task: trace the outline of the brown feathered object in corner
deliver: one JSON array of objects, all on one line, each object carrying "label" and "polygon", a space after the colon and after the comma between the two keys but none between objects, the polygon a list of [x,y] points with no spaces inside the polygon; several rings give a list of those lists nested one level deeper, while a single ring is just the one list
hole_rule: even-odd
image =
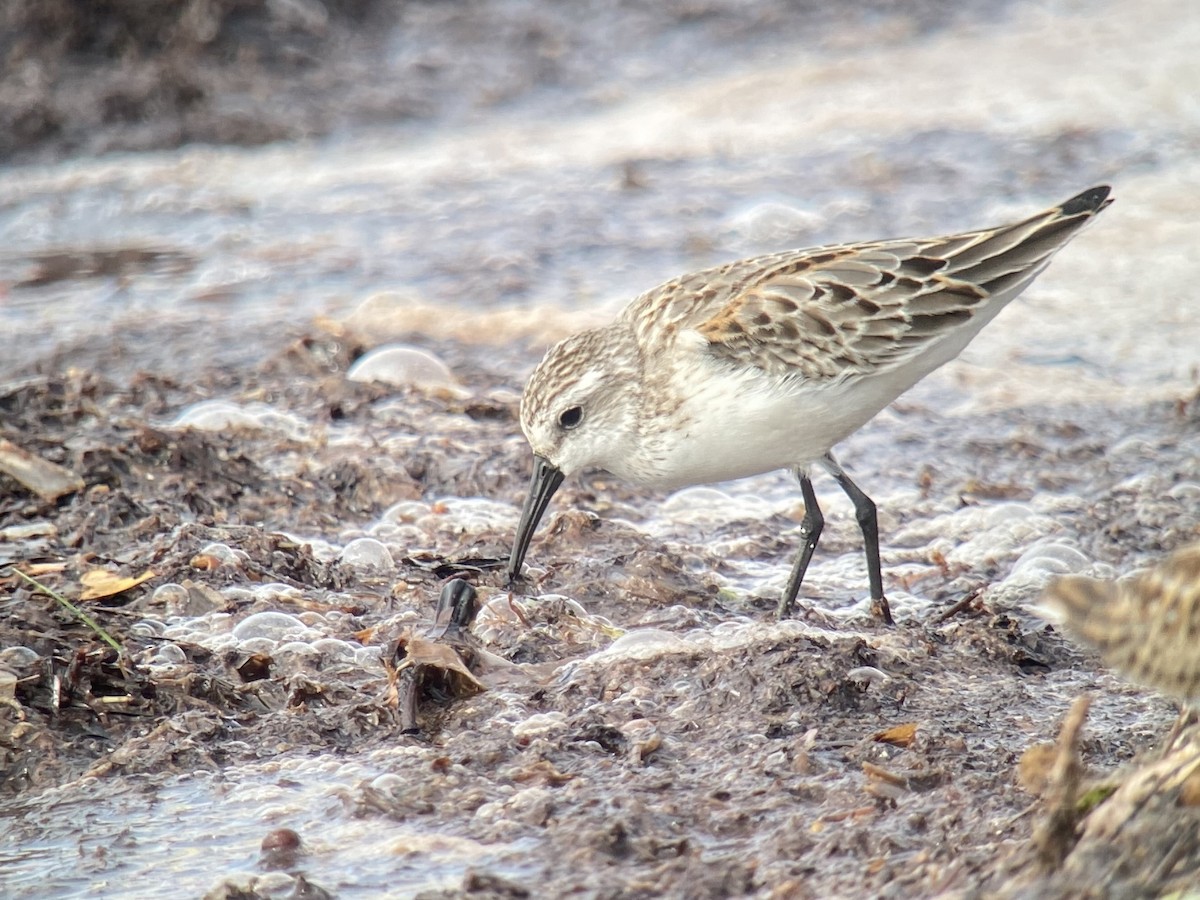
[{"label": "brown feathered object in corner", "polygon": [[1106,663],[1130,679],[1190,703],[1200,700],[1200,542],[1177,550],[1158,565],[1115,583],[1076,575],[1059,578],[1049,586],[1041,603],[1063,621],[1068,631],[1099,650]]}]

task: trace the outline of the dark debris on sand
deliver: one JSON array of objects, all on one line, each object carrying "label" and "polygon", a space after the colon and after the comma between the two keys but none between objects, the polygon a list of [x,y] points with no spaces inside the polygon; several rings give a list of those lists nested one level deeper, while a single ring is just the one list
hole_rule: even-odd
[{"label": "dark debris on sand", "polygon": [[[444,578],[461,573],[495,597],[504,576],[483,562],[504,557],[510,532],[465,536],[440,558],[415,551],[386,579],[367,579],[321,559],[289,533],[328,533],[375,517],[397,500],[481,495],[520,504],[527,462],[505,376],[473,370],[469,402],[404,392],[346,382],[342,376],[357,351],[314,334],[252,371],[219,371],[186,386],[141,374],[119,383],[85,373],[20,378],[0,387],[1,433],[80,473],[87,488],[47,504],[6,480],[0,493],[0,530],[43,522],[35,534],[4,547],[5,562],[38,571],[42,582],[73,597],[84,571],[100,566],[131,576],[150,569],[156,580],[87,605],[125,649],[121,657],[54,602],[8,573],[0,574],[0,644],[30,651],[0,659],[15,678],[9,703],[0,706],[0,783],[7,794],[28,797],[89,772],[100,779],[213,769],[289,751],[359,752],[403,740],[421,741],[431,755],[414,760],[402,793],[360,785],[348,797],[355,815],[419,820],[482,842],[529,837],[539,882],[521,885],[481,869],[467,874],[464,888],[507,895],[584,893],[719,896],[758,892],[783,896],[877,895],[1052,896],[1071,878],[1084,879],[1069,840],[1058,869],[1041,869],[1031,835],[1045,813],[1014,776],[1024,748],[1055,733],[1065,699],[1047,689],[1046,674],[1087,667],[1086,658],[1042,625],[977,597],[945,618],[848,632],[814,614],[791,630],[771,632],[768,598],[739,605],[672,551],[569,507],[597,501],[586,481],[570,488],[538,547],[548,583],[624,629],[641,624],[680,638],[737,614],[763,621],[761,636],[727,649],[679,641],[649,655],[583,661],[549,681],[555,663],[604,647],[612,639],[563,598],[534,605],[486,648],[538,674],[516,688],[528,713],[546,715],[546,729],[517,735],[493,719],[501,699],[487,691],[464,703],[449,694],[421,699],[418,736],[406,736],[382,666],[281,671],[267,655],[213,652],[133,626],[163,618],[167,601],[176,614],[339,611],[343,639],[384,643],[397,614],[428,621]],[[208,432],[168,426],[181,407],[215,394],[262,398],[303,419],[415,432],[436,415],[461,452],[422,443],[410,458],[388,461],[267,430]],[[997,420],[977,424],[976,441],[1021,439],[1027,463],[1045,452],[1082,459],[1077,477],[1112,484],[1121,479],[1081,429]],[[1149,748],[1145,733],[1123,733],[1109,706],[1103,740],[1085,726],[1075,749],[1090,770],[1109,773]],[[1168,889],[1197,874],[1194,850],[1177,837],[1152,861],[1123,856],[1122,883]],[[1177,779],[1166,798],[1128,812],[1195,823],[1199,809],[1177,800],[1187,786]],[[153,676],[142,664],[167,643],[181,654],[171,677]],[[922,586],[949,609],[963,594],[961,573],[946,572],[945,583]],[[1188,510],[1159,504],[1153,528],[1186,527]],[[939,477],[978,487],[984,470],[948,472]],[[153,584],[187,585],[186,594],[156,602]],[[1166,728],[1170,704],[1147,697],[1146,710]],[[1085,818],[1079,853],[1095,853]],[[619,505],[633,496],[618,488],[608,495]],[[278,465],[300,451],[303,467]]]},{"label": "dark debris on sand", "polygon": [[[44,160],[69,154],[162,149],[193,143],[249,145],[325,135],[351,125],[398,124],[476,117],[528,98],[559,110],[602,103],[605,95],[619,95],[627,79],[666,78],[740,62],[738,48],[747,40],[772,40],[784,35],[816,41],[849,14],[866,22],[900,14],[920,30],[933,30],[970,16],[991,15],[1008,6],[1007,0],[911,0],[900,9],[890,0],[871,0],[845,10],[816,0],[641,2],[620,4],[530,2],[523,0],[128,0],[6,0],[0,12],[0,161]],[[689,46],[679,45],[673,34],[682,28],[692,33]]]},{"label": "dark debris on sand", "polygon": [[[776,598],[721,587],[730,568],[714,546],[736,536],[746,558],[784,571],[795,548],[796,518],[684,526],[660,540],[641,527],[660,499],[598,474],[566,483],[538,536],[523,597],[508,598],[501,571],[528,479],[528,449],[518,432],[516,395],[535,350],[411,338],[447,362],[472,395],[466,400],[348,382],[345,372],[366,348],[350,335],[283,322],[298,339],[268,358],[216,365],[211,348],[252,343],[216,305],[198,330],[127,314],[106,336],[76,335],[0,379],[0,439],[74,475],[85,487],[45,498],[0,473],[0,800],[13,834],[42,830],[65,797],[85,808],[107,789],[152,793],[188,773],[221,773],[260,761],[348,757],[401,746],[385,779],[339,786],[344,815],[484,845],[520,847],[513,867],[470,866],[457,885],[422,897],[1127,897],[1168,895],[1200,884],[1200,735],[1185,729],[1167,753],[1160,744],[1175,712],[1170,701],[1122,684],[1026,610],[1035,597],[999,591],[1012,557],[999,554],[967,572],[929,555],[909,590],[935,611],[892,627],[810,611],[781,626],[770,618]],[[0,160],[22,162],[209,142],[246,145],[333,133],[350,124],[470,123],[485,115],[594,109],[622,96],[623,84],[742,64],[748,39],[820,42],[823,28],[898,15],[918,34],[964,17],[983,22],[1007,0],[873,0],[848,6],[807,0],[551,3],[534,0],[97,0],[12,0],[0,6]],[[903,401],[854,438],[854,458],[918,499],[880,512],[888,534],[958,506],[1024,503],[1044,492],[1073,498],[1055,519],[1087,557],[1127,570],[1200,535],[1194,491],[1200,472],[1187,444],[1200,419],[1195,391],[1174,403],[1038,407],[951,418]],[[1113,132],[1026,139],[1014,165],[1008,141],[973,134],[909,136],[890,170],[924,196],[946,192],[961,159],[986,150],[980,171],[1010,170],[1040,185],[1125,152]],[[321,653],[288,665],[266,652],[207,650],[164,624],[265,613],[318,617],[339,643],[392,649],[387,664],[362,665]],[[518,672],[501,690],[467,691],[399,668],[417,639],[439,640],[434,604],[448,579],[468,579],[492,612],[491,622],[447,643],[466,667],[487,652]],[[14,289],[196,269],[202,249],[66,246],[24,255]],[[427,514],[392,551],[394,569],[367,573],[322,553],[406,502]],[[172,425],[182,410],[212,397],[268,405],[304,427],[209,431]],[[498,291],[473,249],[492,244],[454,235],[448,294]],[[504,526],[465,527],[442,509],[445,499],[476,497],[512,506]],[[854,523],[831,515],[815,567],[860,548]],[[264,857],[290,871],[304,844],[293,832],[263,839]],[[815,183],[862,168],[860,156],[822,165],[805,156],[794,170]],[[16,569],[81,605],[122,648],[119,652]],[[264,873],[227,878],[210,897],[265,896]],[[82,602],[84,577],[99,570],[129,587]],[[186,347],[198,361],[184,378],[154,364]],[[1087,720],[1062,723],[1076,694],[1094,694]],[[550,234],[528,258],[531,275],[564,237]],[[640,630],[651,639],[606,656],[615,637]],[[681,172],[673,190],[686,195],[700,179],[680,162]],[[329,896],[298,874],[292,896]],[[592,254],[596,235],[587,230],[572,252]]]}]

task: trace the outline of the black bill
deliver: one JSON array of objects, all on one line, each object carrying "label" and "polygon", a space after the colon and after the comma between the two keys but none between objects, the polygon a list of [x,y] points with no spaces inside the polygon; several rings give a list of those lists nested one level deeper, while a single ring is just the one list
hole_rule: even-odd
[{"label": "black bill", "polygon": [[562,472],[545,458],[535,455],[533,471],[529,491],[521,516],[508,566],[508,578],[511,583],[518,576],[533,534],[551,499],[565,477]]}]

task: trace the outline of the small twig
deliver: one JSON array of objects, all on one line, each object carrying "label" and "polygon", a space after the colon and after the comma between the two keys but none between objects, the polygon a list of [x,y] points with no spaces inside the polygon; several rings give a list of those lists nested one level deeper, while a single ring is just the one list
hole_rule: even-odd
[{"label": "small twig", "polygon": [[421,731],[417,718],[420,688],[420,675],[414,668],[408,668],[398,674],[398,703],[401,722],[401,734],[410,735],[419,735]]},{"label": "small twig", "polygon": [[43,593],[52,598],[72,613],[99,636],[106,643],[120,654],[124,653],[122,646],[88,614],[69,600],[51,588],[45,585],[13,566],[11,571]]},{"label": "small twig", "polygon": [[962,612],[975,603],[982,594],[982,588],[977,588],[972,590],[948,609],[939,614],[932,619],[932,624],[937,625],[941,624],[956,615]]},{"label": "small twig", "polygon": [[1056,758],[1050,771],[1049,786],[1045,796],[1050,807],[1048,817],[1035,830],[1033,840],[1040,863],[1048,873],[1058,870],[1076,841],[1076,828],[1080,814],[1078,806],[1078,792],[1083,770],[1079,758],[1079,745],[1081,733],[1092,699],[1085,695],[1076,699],[1065,719],[1059,733]]}]

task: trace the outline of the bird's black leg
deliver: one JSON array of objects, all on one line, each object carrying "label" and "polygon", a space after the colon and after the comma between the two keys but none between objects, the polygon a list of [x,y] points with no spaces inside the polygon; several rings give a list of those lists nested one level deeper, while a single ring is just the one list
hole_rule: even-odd
[{"label": "bird's black leg", "polygon": [[830,453],[821,459],[822,466],[830,473],[853,503],[857,519],[864,538],[865,550],[870,588],[872,612],[889,625],[894,624],[887,601],[883,593],[876,505],[849,477],[841,468]]},{"label": "bird's black leg", "polygon": [[790,615],[810,561],[824,526],[824,519],[817,502],[810,479],[805,472],[797,471],[805,507],[805,512],[800,528],[800,532],[803,543],[789,578],[786,588],[777,608],[777,617],[781,619]]}]

